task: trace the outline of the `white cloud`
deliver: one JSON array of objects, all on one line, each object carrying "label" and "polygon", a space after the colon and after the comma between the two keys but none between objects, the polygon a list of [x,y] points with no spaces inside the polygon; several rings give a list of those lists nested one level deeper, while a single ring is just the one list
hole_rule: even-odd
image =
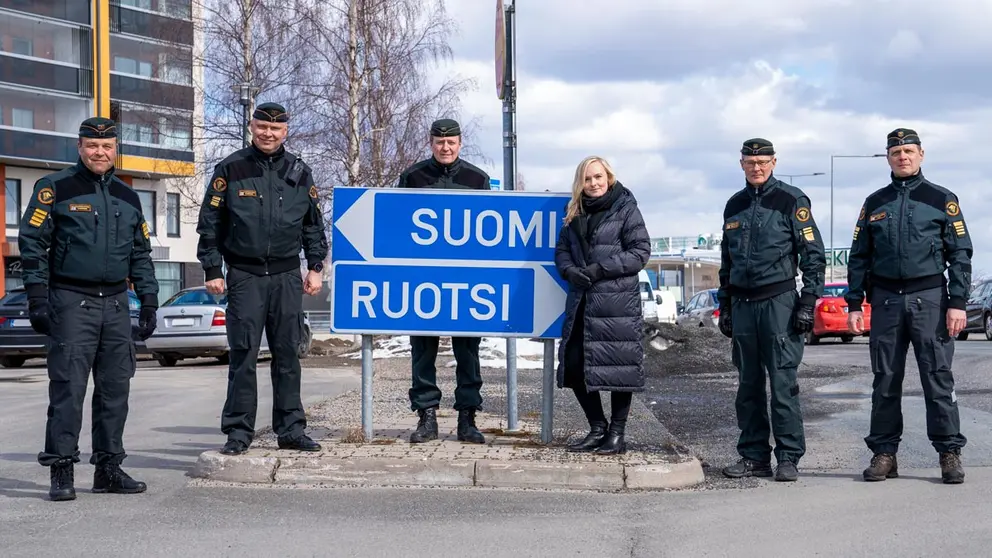
[{"label": "white cloud", "polygon": [[[518,83],[518,167],[530,190],[568,191],[577,162],[593,152],[610,158],[622,181],[636,194],[653,236],[690,235],[719,231],[721,211],[728,197],[743,185],[738,152],[741,141],[758,135],[773,140],[779,153],[778,174],[830,173],[830,155],[883,153],[886,133],[903,125],[921,132],[927,156],[923,169],[928,178],[957,192],[976,247],[975,268],[992,271],[992,181],[984,137],[992,125],[992,79],[988,75],[948,86],[914,69],[917,59],[956,67],[964,53],[990,52],[992,38],[975,19],[992,17],[992,5],[970,2],[817,2],[771,1],[760,6],[722,0],[649,2],[618,0],[577,9],[575,2],[551,0],[518,5]],[[501,104],[495,97],[492,46],[493,3],[447,1],[463,32],[453,42],[457,58],[437,75],[455,73],[476,77],[480,89],[464,98],[465,117],[481,117],[478,141],[495,165],[485,168],[495,177],[502,177]],[[835,246],[847,246],[863,198],[889,181],[885,159],[835,159],[833,233]],[[677,56],[694,56],[665,41],[670,35],[688,33],[711,48],[695,70],[690,58],[669,73],[656,71],[658,53],[670,49]],[[815,216],[826,241],[830,239],[830,175],[794,179],[812,198]],[[883,75],[858,70],[857,51],[872,69],[885,63]],[[626,26],[656,22],[653,39]],[[597,59],[571,57],[572,47],[603,54]],[[738,53],[715,66],[709,53]],[[933,94],[907,100],[908,94],[929,88]],[[858,36],[874,30],[878,34],[856,45]],[[575,67],[542,63],[550,60],[571,62]],[[786,47],[777,48],[769,37],[780,37]],[[612,72],[619,65],[629,66],[624,72]],[[641,49],[640,59],[626,56]]]}]

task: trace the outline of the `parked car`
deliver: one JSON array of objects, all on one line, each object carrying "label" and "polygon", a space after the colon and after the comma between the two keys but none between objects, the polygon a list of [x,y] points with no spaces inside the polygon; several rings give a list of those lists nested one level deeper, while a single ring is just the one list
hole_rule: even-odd
[{"label": "parked car", "polygon": [[718,328],[719,318],[719,303],[717,297],[718,289],[708,289],[694,294],[686,305],[683,311],[676,319],[676,324],[684,326]]},{"label": "parked car", "polygon": [[[28,301],[26,293],[23,287],[9,290],[0,301],[0,366],[7,368],[21,367],[29,358],[46,358],[48,337],[37,333],[32,329],[28,315]],[[132,327],[137,327],[140,305],[140,301],[133,292],[129,290],[129,312]],[[145,343],[136,340],[135,345],[137,354],[145,351]]]},{"label": "parked car", "polygon": [[[208,293],[204,286],[181,290],[159,307],[157,314],[157,330],[145,342],[148,349],[162,366],[175,366],[179,360],[195,358],[216,358],[223,363],[229,362],[229,348],[226,325],[228,294],[215,295]],[[309,318],[303,313],[303,333],[298,351],[300,358],[305,358],[309,353],[312,342],[312,332]],[[259,354],[270,354],[266,334],[263,328]]]},{"label": "parked car", "polygon": [[[829,283],[824,286],[823,296],[817,300],[814,310],[814,330],[806,335],[806,343],[810,345],[818,344],[822,338],[840,338],[843,343],[851,343],[856,335],[850,333],[847,326],[848,306],[843,296],[849,291],[847,283]],[[865,325],[864,337],[868,335],[870,330],[871,309],[869,304],[865,303],[862,307]]]},{"label": "parked car", "polygon": [[674,324],[679,313],[680,306],[677,302],[674,294],[670,291],[662,289],[653,290],[658,308],[658,321],[665,323]]},{"label": "parked car", "polygon": [[971,295],[966,305],[966,314],[967,322],[965,328],[957,335],[958,340],[967,340],[969,333],[984,333],[987,340],[992,340],[992,280],[985,280],[976,284],[972,290]]}]

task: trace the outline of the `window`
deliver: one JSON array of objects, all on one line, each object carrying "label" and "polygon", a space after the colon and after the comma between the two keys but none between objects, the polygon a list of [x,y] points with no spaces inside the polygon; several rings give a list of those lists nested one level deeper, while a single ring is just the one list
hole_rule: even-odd
[{"label": "window", "polygon": [[16,37],[12,39],[12,51],[17,54],[28,56],[33,56],[33,42],[28,39]]},{"label": "window", "polygon": [[147,10],[152,10],[152,4],[151,0],[121,0],[120,3],[123,6],[128,6],[135,7]]},{"label": "window", "polygon": [[176,193],[167,193],[167,235],[171,237],[180,237],[180,196]]},{"label": "window", "polygon": [[12,108],[12,123],[13,127],[17,128],[34,129],[34,115],[33,110],[17,108]]},{"label": "window", "polygon": [[143,215],[149,227],[149,234],[152,236],[156,236],[156,195],[154,191],[135,190],[139,197]]},{"label": "window", "polygon": [[156,278],[159,284],[159,300],[169,300],[182,289],[182,264],[178,262],[154,262],[155,272]]},{"label": "window", "polygon": [[21,216],[21,201],[20,190],[21,182],[17,179],[5,179],[5,192],[6,226],[11,227],[18,227]]},{"label": "window", "polygon": [[114,70],[118,72],[146,77],[152,77],[153,66],[150,62],[139,61],[121,56],[114,56]]}]

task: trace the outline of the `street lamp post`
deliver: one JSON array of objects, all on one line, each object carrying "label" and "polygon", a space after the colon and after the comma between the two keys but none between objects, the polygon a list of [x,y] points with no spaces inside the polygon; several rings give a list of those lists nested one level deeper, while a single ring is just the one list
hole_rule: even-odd
[{"label": "street lamp post", "polygon": [[781,176],[789,178],[790,183],[797,177],[804,177],[821,176],[827,174],[822,172],[812,172],[814,173],[798,174],[781,174]]},{"label": "street lamp post", "polygon": [[250,118],[250,113],[254,97],[259,93],[259,89],[246,82],[240,84],[235,86],[239,94],[239,101],[242,108],[242,135],[243,147],[249,146],[249,129],[248,125]]},{"label": "street lamp post", "polygon": [[834,225],[834,159],[839,158],[871,158],[886,157],[886,154],[873,154],[871,155],[831,155],[830,158],[830,244],[829,248],[831,261],[830,270],[830,276],[829,280],[833,281],[833,261],[834,239],[833,235]]}]

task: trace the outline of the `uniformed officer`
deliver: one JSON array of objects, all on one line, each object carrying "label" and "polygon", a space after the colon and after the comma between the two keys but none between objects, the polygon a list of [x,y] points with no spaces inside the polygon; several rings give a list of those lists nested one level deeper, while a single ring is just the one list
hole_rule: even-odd
[{"label": "uniformed officer", "polygon": [[29,300],[29,318],[34,331],[49,336],[47,364],[50,383],[45,446],[37,461],[51,470],[50,498],[57,501],[75,499],[74,464],[79,462],[78,441],[90,370],[94,380],[92,415],[92,452],[90,463],[96,466],[92,490],[97,493],[144,493],[146,484],[133,479],[120,468],[125,456],[122,438],[128,411],[130,381],[137,367],[129,312],[128,279],[132,281],[142,306],[135,336],[144,341],[155,331],[159,288],[152,263],[149,229],[142,212],[139,197],[128,185],[113,175],[117,146],[115,122],[105,118],[89,118],[80,124],[77,143],[79,159],[76,165],[44,177],[37,182],[18,229],[24,284]]},{"label": "uniformed officer", "polygon": [[952,373],[954,338],[966,326],[965,307],[970,294],[972,244],[956,194],[926,179],[921,170],[924,153],[919,135],[912,129],[898,128],[887,135],[887,158],[891,171],[891,183],[867,197],[856,223],[848,266],[848,325],[851,333],[862,334],[865,328],[862,306],[866,299],[872,307],[869,342],[874,376],[870,432],[864,441],[873,454],[870,466],[862,473],[865,481],[881,481],[899,476],[896,456],[902,433],[901,397],[908,347],[913,344],[925,399],[928,437],[939,456],[943,483],[958,484],[965,480],[960,455],[967,439],[962,435]]},{"label": "uniformed officer", "polygon": [[[319,451],[321,446],[304,433],[307,424],[301,397],[301,368],[298,352],[303,331],[302,294],[314,295],[321,290],[323,263],[328,253],[323,216],[318,200],[319,194],[308,165],[282,146],[287,138],[289,115],[279,103],[263,103],[255,109],[250,125],[252,144],[229,155],[216,166],[201,206],[198,227],[198,258],[204,268],[207,291],[215,295],[225,292],[224,263],[226,267],[227,331],[230,353],[228,388],[220,429],[229,437],[221,452],[233,456],[245,452],[253,441],[257,407],[256,365],[263,327],[272,354],[271,375],[273,390],[272,424],[280,449]],[[309,270],[304,281],[301,272],[301,247]]]},{"label": "uniformed officer", "polygon": [[[411,166],[401,174],[397,188],[477,189],[489,190],[489,177],[484,171],[460,158],[461,136],[459,123],[451,119],[438,119],[430,127],[430,143],[433,156]],[[436,413],[442,394],[436,383],[436,360],[440,337],[426,336],[411,336],[412,369],[412,386],[409,392],[411,408],[419,414],[418,428],[410,436],[410,443],[419,443],[438,438]],[[452,345],[456,363],[456,383],[454,407],[458,412],[457,439],[472,443],[485,443],[485,438],[475,425],[475,412],[481,408],[482,400],[480,391],[483,384],[479,355],[480,337],[452,337]]]},{"label": "uniformed officer", "polygon": [[[756,138],[743,142],[741,164],[746,177],[746,186],[731,197],[725,206],[719,292],[719,329],[732,340],[733,359],[739,371],[736,411],[741,432],[737,449],[742,458],[736,464],[723,468],[723,475],[734,478],[750,476],[771,477],[769,433],[773,432],[776,445],[774,451],[778,466],[774,478],[779,481],[795,481],[798,476],[797,464],[805,452],[804,428],[798,395],[797,368],[803,357],[805,334],[812,329],[815,302],[822,295],[826,262],[822,238],[812,215],[810,201],[803,191],[773,177],[776,160],[774,146],[766,139]],[[771,425],[766,404],[765,371],[771,386]],[[797,292],[797,267],[802,273],[802,292]]]}]

